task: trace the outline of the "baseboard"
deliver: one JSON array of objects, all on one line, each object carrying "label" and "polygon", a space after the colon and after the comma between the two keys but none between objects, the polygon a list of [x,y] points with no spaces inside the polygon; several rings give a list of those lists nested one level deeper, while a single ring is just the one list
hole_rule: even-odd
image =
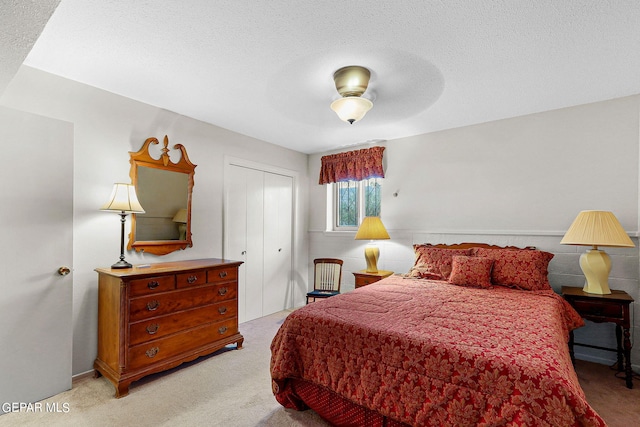
[{"label": "baseboard", "polygon": [[95,371],[93,369],[79,374],[72,375],[72,382],[75,381],[81,380],[88,377],[93,376]]},{"label": "baseboard", "polygon": [[[613,358],[604,358],[586,354],[581,354],[575,353],[575,357],[576,359],[609,366],[613,366],[618,361]],[[640,365],[632,364],[632,370],[635,372],[640,372]]]}]

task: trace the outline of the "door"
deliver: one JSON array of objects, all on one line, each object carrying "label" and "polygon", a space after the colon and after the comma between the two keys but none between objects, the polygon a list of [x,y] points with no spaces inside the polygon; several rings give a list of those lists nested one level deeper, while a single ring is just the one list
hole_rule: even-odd
[{"label": "door", "polygon": [[[3,244],[0,250],[2,270],[0,310],[0,402],[35,402],[71,388],[72,368],[72,274],[60,275],[57,270],[62,266],[72,267],[72,232],[73,124],[0,107],[0,141],[2,145],[3,165],[0,169],[0,194],[3,200],[0,219],[3,226]],[[0,414],[6,412],[7,408],[5,404],[0,409]]]},{"label": "door", "polygon": [[266,315],[280,311],[290,307],[292,299],[291,270],[292,261],[291,257],[292,233],[292,203],[293,185],[291,177],[270,173],[265,173],[264,180],[264,266],[263,299],[262,314]]},{"label": "door", "polygon": [[242,167],[232,166],[227,169],[225,185],[226,189],[226,200],[225,213],[226,217],[225,244],[224,256],[229,259],[243,261],[239,271],[239,281],[238,311],[239,323],[262,316],[263,244],[263,200],[264,196],[263,183],[263,171]]},{"label": "door", "polygon": [[292,233],[293,177],[262,171],[254,165],[248,167],[231,164],[225,170],[225,215],[224,254],[225,258],[244,261],[239,272],[239,322],[244,322],[291,307]]}]

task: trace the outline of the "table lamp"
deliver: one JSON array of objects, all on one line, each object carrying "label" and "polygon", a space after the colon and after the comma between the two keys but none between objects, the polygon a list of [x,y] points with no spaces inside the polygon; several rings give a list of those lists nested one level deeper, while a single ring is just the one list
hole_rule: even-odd
[{"label": "table lamp", "polygon": [[179,236],[179,240],[186,240],[186,234],[187,212],[187,208],[183,208],[178,210],[172,219],[172,221],[177,223],[178,225]]},{"label": "table lamp", "polygon": [[580,212],[559,244],[593,246],[580,256],[580,266],[585,276],[586,280],[583,292],[604,295],[611,293],[608,283],[608,278],[611,267],[610,257],[603,251],[598,249],[599,246],[612,247],[636,247],[633,243],[613,213],[606,211],[587,210]]},{"label": "table lamp", "polygon": [[379,217],[365,217],[358,230],[355,237],[355,240],[370,240],[371,242],[365,246],[365,257],[367,265],[366,273],[378,273],[377,262],[379,255],[379,249],[374,241],[377,240],[391,239]]},{"label": "table lamp", "polygon": [[131,184],[115,183],[109,201],[100,208],[100,210],[118,212],[121,216],[121,235],[120,260],[110,267],[116,269],[123,268],[129,268],[133,266],[125,261],[124,250],[124,230],[127,213],[145,213],[137,198],[135,186]]}]

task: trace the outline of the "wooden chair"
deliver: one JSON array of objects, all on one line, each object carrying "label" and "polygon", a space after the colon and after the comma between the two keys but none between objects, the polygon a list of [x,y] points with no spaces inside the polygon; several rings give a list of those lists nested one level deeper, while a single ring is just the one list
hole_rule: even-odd
[{"label": "wooden chair", "polygon": [[306,294],[306,303],[308,304],[311,298],[314,301],[319,298],[327,298],[339,294],[340,290],[342,270],[343,261],[339,259],[329,258],[319,258],[314,260],[314,290]]}]

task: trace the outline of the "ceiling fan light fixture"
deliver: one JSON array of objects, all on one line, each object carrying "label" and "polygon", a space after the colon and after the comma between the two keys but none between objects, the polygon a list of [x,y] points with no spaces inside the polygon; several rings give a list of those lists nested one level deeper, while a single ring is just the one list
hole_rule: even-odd
[{"label": "ceiling fan light fixture", "polygon": [[347,66],[336,70],[333,76],[336,89],[342,98],[333,101],[331,105],[331,109],[336,112],[340,119],[351,124],[362,119],[369,110],[373,107],[373,103],[368,99],[361,96],[367,89],[370,77],[370,71],[366,68],[359,66]]},{"label": "ceiling fan light fixture", "polygon": [[330,107],[338,116],[342,120],[351,124],[362,119],[369,110],[373,107],[373,103],[368,99],[357,96],[350,96],[337,99],[338,100],[333,101]]}]

